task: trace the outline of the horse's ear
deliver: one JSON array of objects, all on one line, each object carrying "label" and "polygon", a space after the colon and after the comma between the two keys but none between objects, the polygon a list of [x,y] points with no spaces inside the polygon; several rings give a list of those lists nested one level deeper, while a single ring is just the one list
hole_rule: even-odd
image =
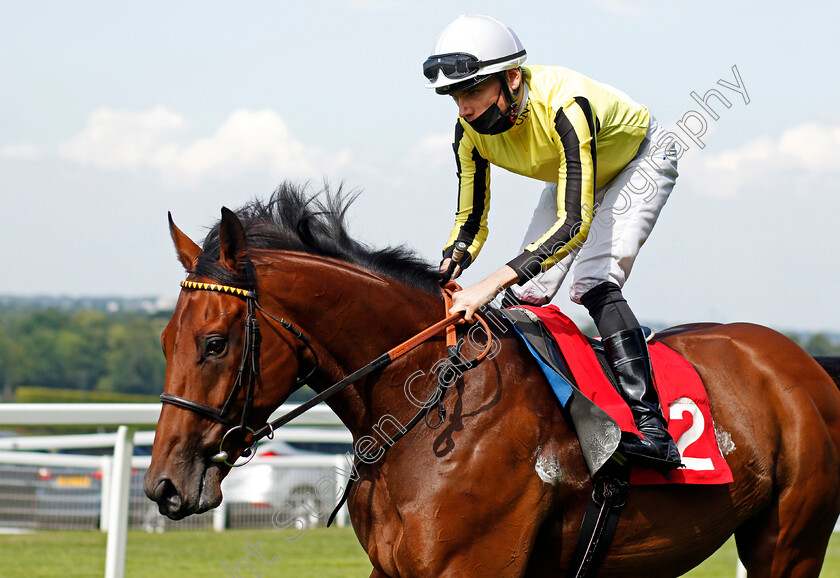
[{"label": "horse's ear", "polygon": [[170,234],[173,240],[180,261],[187,271],[191,271],[195,269],[201,250],[199,246],[194,242],[175,225],[170,212],[168,215]]},{"label": "horse's ear", "polygon": [[219,227],[220,253],[220,264],[233,272],[238,272],[240,263],[245,259],[247,252],[247,241],[243,225],[235,213],[224,206],[221,211],[222,217]]}]

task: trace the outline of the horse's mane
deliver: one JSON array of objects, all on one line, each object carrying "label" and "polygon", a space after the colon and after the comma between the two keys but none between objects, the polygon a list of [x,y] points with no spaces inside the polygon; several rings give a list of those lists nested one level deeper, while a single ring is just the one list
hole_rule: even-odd
[{"label": "horse's mane", "polygon": [[[350,237],[346,222],[346,212],[359,193],[345,193],[341,186],[334,192],[326,184],[321,191],[311,194],[306,187],[283,182],[266,201],[255,199],[235,211],[244,228],[249,248],[298,251],[338,259],[435,294],[439,293],[439,273],[431,264],[421,259],[411,250],[404,246],[374,249]],[[217,265],[220,252],[218,221],[210,230],[203,243],[202,252],[194,273],[230,285],[249,288],[253,283],[247,272],[233,273]]]}]

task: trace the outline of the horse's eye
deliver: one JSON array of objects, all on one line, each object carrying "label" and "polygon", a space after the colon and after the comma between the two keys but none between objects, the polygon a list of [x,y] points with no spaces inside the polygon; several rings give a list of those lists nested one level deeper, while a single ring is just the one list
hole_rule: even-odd
[{"label": "horse's eye", "polygon": [[216,356],[221,355],[225,351],[227,343],[226,339],[222,337],[212,337],[206,340],[205,347],[205,352],[204,350],[205,357],[210,356]]}]

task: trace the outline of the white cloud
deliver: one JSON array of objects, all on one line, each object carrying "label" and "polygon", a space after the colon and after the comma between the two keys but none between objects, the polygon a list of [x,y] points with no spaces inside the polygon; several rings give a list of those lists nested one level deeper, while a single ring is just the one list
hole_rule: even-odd
[{"label": "white cloud", "polygon": [[188,122],[182,117],[161,106],[148,111],[117,111],[106,108],[97,109],[89,115],[86,125],[81,132],[59,146],[59,155],[63,158],[69,159],[85,165],[111,169],[132,169],[151,165],[156,156],[189,128]]},{"label": "white cloud", "polygon": [[809,122],[791,128],[783,132],[778,138],[764,137],[750,141],[738,148],[715,154],[708,154],[698,151],[687,154],[681,166],[681,173],[690,178],[695,187],[708,196],[728,198],[745,195],[751,192],[776,190],[784,192],[792,190],[799,194],[810,194],[820,189],[831,188],[836,189],[836,179],[840,170],[840,125],[824,124]]},{"label": "white cloud", "polygon": [[823,125],[813,122],[801,125],[785,132],[779,142],[779,152],[793,160],[796,165],[819,172],[827,172],[831,170],[835,170],[840,162],[840,125]]},{"label": "white cloud", "polygon": [[11,160],[18,161],[33,161],[41,159],[44,153],[42,149],[36,145],[25,143],[19,143],[21,144],[9,145],[0,148],[0,157]]},{"label": "white cloud", "polygon": [[405,166],[412,168],[427,169],[432,168],[436,169],[441,167],[451,165],[454,169],[454,159],[452,149],[452,133],[432,135],[423,138],[416,146],[411,149],[405,159]]},{"label": "white cloud", "polygon": [[85,165],[108,169],[150,169],[158,171],[166,182],[180,186],[197,184],[206,178],[225,178],[255,171],[265,171],[285,177],[317,177],[347,165],[351,154],[343,150],[331,156],[294,138],[284,119],[272,110],[251,111],[241,110],[234,111],[210,137],[189,139],[189,122],[182,116],[163,107],[146,111],[117,111],[105,108],[94,111],[81,132],[59,146],[59,156]]},{"label": "white cloud", "polygon": [[387,151],[362,150],[353,152],[353,163],[344,170],[344,177],[356,182],[362,183],[365,189],[375,189],[395,191],[423,191],[440,186],[439,182],[442,176],[447,185],[454,181],[455,162],[452,150],[452,134],[436,134],[423,137],[408,148],[394,147]]}]

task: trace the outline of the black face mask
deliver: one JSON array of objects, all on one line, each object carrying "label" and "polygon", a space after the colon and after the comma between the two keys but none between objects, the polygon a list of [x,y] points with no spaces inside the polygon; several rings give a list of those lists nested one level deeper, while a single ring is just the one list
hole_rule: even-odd
[{"label": "black face mask", "polygon": [[[495,102],[493,103],[480,115],[472,121],[467,121],[470,126],[478,133],[486,135],[496,135],[508,130],[514,126],[516,117],[515,108],[515,103],[511,103],[508,112],[504,113]],[[500,86],[499,97],[503,93]]]},{"label": "black face mask", "polygon": [[515,114],[512,106],[510,112],[506,115],[495,102],[489,108],[472,121],[467,121],[470,126],[478,133],[486,135],[496,135],[508,130],[514,126],[515,122]]}]

